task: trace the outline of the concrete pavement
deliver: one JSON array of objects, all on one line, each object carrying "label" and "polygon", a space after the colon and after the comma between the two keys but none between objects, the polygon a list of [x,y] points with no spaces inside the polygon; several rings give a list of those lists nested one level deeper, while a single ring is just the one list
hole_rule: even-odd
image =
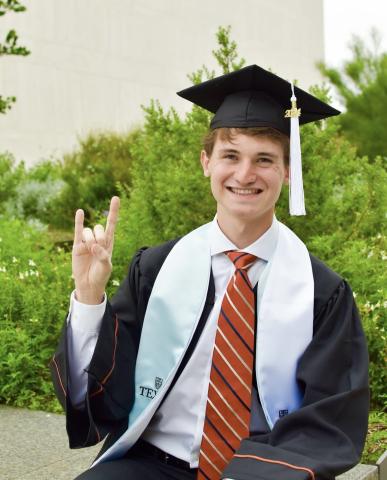
[{"label": "concrete pavement", "polygon": [[1,430],[0,443],[0,480],[70,480],[87,468],[98,452],[99,446],[77,450],[69,450],[65,428],[65,419],[63,415],[53,414],[44,412],[13,408],[0,405],[0,426]]},{"label": "concrete pavement", "polygon": [[[87,469],[99,450],[99,446],[76,450],[69,450],[65,428],[65,419],[63,415],[13,408],[0,405],[0,426],[1,430],[0,443],[0,480],[72,480],[83,471]],[[378,480],[377,466],[360,465],[336,479],[338,480]]]}]

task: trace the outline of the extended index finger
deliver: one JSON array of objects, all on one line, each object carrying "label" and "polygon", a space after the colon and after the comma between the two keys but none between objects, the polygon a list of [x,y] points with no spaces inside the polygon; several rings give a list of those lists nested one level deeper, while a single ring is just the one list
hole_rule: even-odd
[{"label": "extended index finger", "polygon": [[75,217],[74,239],[74,245],[76,245],[82,242],[82,235],[84,223],[84,213],[82,209],[78,209],[76,212]]},{"label": "extended index finger", "polygon": [[119,197],[115,196],[111,198],[110,207],[107,219],[106,228],[105,233],[106,231],[106,237],[108,246],[111,242],[114,236],[115,229],[118,218],[118,214],[120,205],[120,201]]}]

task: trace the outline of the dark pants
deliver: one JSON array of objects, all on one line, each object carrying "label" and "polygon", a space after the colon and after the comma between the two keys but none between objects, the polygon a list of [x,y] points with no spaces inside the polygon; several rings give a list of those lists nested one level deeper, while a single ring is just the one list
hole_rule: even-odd
[{"label": "dark pants", "polygon": [[147,453],[142,453],[137,451],[132,453],[121,459],[101,463],[78,476],[75,480],[169,480],[195,480],[197,475],[197,469],[187,470],[176,466],[163,463],[162,461]]}]

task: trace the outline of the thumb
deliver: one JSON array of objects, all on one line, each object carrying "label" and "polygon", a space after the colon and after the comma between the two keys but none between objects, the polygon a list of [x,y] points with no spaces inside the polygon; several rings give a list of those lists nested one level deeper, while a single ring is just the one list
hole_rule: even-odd
[{"label": "thumb", "polygon": [[106,263],[110,263],[110,258],[108,253],[104,248],[97,244],[94,244],[92,247],[92,254],[100,261]]}]

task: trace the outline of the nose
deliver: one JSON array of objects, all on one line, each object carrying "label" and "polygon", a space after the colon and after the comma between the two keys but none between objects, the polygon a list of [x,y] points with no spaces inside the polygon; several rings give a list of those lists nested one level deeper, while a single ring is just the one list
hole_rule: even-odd
[{"label": "nose", "polygon": [[246,159],[238,163],[234,177],[238,182],[239,184],[244,185],[253,184],[256,180],[256,170],[253,164],[250,160]]}]

